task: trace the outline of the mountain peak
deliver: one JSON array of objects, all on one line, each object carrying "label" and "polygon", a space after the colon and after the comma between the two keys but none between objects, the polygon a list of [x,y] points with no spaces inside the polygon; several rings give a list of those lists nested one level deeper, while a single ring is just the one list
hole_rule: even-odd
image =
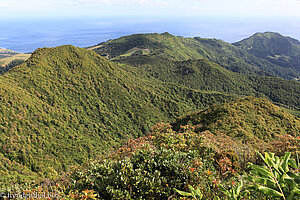
[{"label": "mountain peak", "polygon": [[165,32],[160,35],[172,37],[175,35],[173,35],[168,32]]},{"label": "mountain peak", "polygon": [[283,36],[279,33],[275,32],[273,32],[267,31],[269,32],[258,32],[251,36],[252,37],[279,37],[277,36],[281,37],[285,37]]},{"label": "mountain peak", "polygon": [[94,66],[96,62],[101,67],[102,62],[106,62],[102,57],[92,51],[91,51],[70,45],[64,45],[56,47],[48,48],[40,48],[33,52],[30,58],[26,62],[28,67],[41,68],[56,71],[60,71],[64,73],[69,70],[75,71],[80,69],[83,70],[92,70],[92,66]]},{"label": "mountain peak", "polygon": [[243,49],[256,56],[267,60],[279,66],[287,68],[291,68],[297,71],[300,71],[300,41],[297,40],[290,37],[287,37],[275,32],[266,32],[264,33],[257,33],[248,38],[241,41],[233,44],[234,45]]}]

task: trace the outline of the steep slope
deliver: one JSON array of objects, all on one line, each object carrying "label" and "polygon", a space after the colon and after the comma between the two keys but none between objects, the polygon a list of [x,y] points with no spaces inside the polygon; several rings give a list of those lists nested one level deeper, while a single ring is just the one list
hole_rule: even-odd
[{"label": "steep slope", "polygon": [[144,57],[156,55],[162,56],[166,58],[178,61],[193,59],[198,59],[207,58],[212,61],[231,71],[242,73],[244,74],[278,76],[288,79],[292,79],[299,76],[293,69],[283,68],[268,61],[257,57],[240,48],[220,40],[199,38],[200,37],[190,38],[177,37],[165,32],[164,34],[140,34],[127,36],[105,42],[90,48],[99,54],[113,60],[127,59],[132,56],[138,56]]},{"label": "steep slope", "polygon": [[263,33],[257,33],[250,37],[234,44],[234,45],[243,49],[256,56],[267,60],[275,64],[289,69],[290,68],[300,71],[300,41],[296,40],[292,38],[283,36],[278,33],[270,32]]},{"label": "steep slope", "polygon": [[261,98],[248,97],[246,98],[237,100],[223,104],[219,104],[192,114],[180,118],[173,123],[174,129],[178,130],[181,125],[191,124],[196,126],[196,131],[201,132],[207,130],[214,134],[223,133],[229,136],[242,139],[248,141],[255,139],[257,140],[261,139],[267,142],[272,141],[276,135],[281,135],[288,134],[294,136],[299,136],[300,130],[300,120],[294,116],[271,103],[265,99]]},{"label": "steep slope", "polygon": [[248,75],[232,72],[212,62],[207,59],[176,61],[160,56],[155,55],[153,56],[132,56],[124,60],[119,60],[119,62],[126,63],[135,66],[136,68],[144,71],[143,73],[156,78],[165,82],[171,82],[194,88],[194,89],[210,91],[216,91],[224,93],[250,96],[263,97],[267,98],[278,104],[287,106],[292,109],[300,111],[300,83],[296,81],[286,80],[274,77]]},{"label": "steep slope", "polygon": [[[56,171],[64,170],[71,164],[78,164],[103,153],[108,147],[117,146],[125,139],[143,135],[154,124],[161,121],[166,121],[213,103],[226,101],[236,98],[231,95],[226,95],[216,92],[203,92],[169,83],[163,83],[153,78],[147,78],[133,67],[109,62],[102,58],[94,52],[70,46],[61,46],[63,47],[37,49],[25,63],[11,69],[0,77],[0,96],[1,100],[0,113],[0,152],[5,159],[18,163],[28,168],[33,174],[37,173],[41,176],[49,176]],[[3,183],[9,174],[15,175],[19,172],[12,173],[8,165],[5,171],[0,171]],[[9,181],[17,181],[19,176],[15,176]]]}]

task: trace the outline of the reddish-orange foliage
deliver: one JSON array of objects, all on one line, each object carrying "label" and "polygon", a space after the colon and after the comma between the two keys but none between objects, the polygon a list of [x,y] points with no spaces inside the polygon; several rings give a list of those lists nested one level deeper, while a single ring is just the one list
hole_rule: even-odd
[{"label": "reddish-orange foliage", "polygon": [[273,145],[274,150],[277,155],[284,155],[286,151],[287,152],[291,152],[294,154],[299,153],[300,149],[300,136],[294,137],[290,135],[276,135],[276,140],[272,142],[271,143],[272,147]]},{"label": "reddish-orange foliage", "polygon": [[131,139],[126,142],[126,144],[121,147],[110,155],[111,158],[117,159],[121,159],[128,156],[129,158],[133,152],[134,153],[137,150],[149,148],[154,148],[153,144],[152,143],[151,137],[147,136],[145,136],[140,138],[135,139]]}]

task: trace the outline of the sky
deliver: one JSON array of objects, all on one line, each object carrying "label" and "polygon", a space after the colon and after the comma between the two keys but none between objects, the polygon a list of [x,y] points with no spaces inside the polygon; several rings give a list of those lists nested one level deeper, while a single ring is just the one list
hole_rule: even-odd
[{"label": "sky", "polygon": [[94,16],[212,16],[260,16],[279,17],[283,16],[287,17],[292,16],[300,16],[300,0],[0,0],[0,18],[12,18],[37,17],[35,16],[46,17],[89,16],[93,17]]}]

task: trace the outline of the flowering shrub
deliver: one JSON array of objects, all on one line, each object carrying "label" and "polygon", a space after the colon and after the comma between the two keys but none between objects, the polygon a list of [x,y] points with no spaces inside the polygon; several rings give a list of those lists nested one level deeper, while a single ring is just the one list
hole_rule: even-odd
[{"label": "flowering shrub", "polygon": [[284,152],[290,152],[294,155],[296,155],[300,153],[300,137],[294,137],[290,135],[276,135],[275,140],[271,142],[271,144],[276,152],[273,152],[280,156],[284,155]]},{"label": "flowering shrub", "polygon": [[131,156],[131,158],[127,157],[122,160],[105,160],[91,164],[88,171],[84,172],[84,173],[80,170],[75,171],[72,178],[75,183],[73,190],[81,190],[85,188],[93,189],[98,193],[100,198],[109,199],[166,199],[174,193],[172,188],[184,189],[190,182],[195,182],[195,171],[189,170],[188,166],[196,156],[195,152],[191,151],[187,153],[170,150],[163,148],[156,150],[149,147],[148,149],[144,149],[134,152]]},{"label": "flowering shrub", "polygon": [[[180,198],[180,194],[184,194],[189,196],[197,194],[197,198],[210,199],[220,198],[239,199],[244,199],[248,196],[240,188],[249,183],[245,179],[243,184],[234,184],[239,174],[244,173],[246,162],[251,161],[256,164],[262,161],[256,158],[252,144],[243,144],[221,133],[214,135],[209,131],[205,131],[201,133],[195,133],[195,126],[183,126],[175,132],[170,125],[161,123],[156,125],[147,135],[138,139],[131,139],[125,145],[109,155],[97,161],[92,162],[87,166],[72,168],[69,180],[70,184],[65,188],[66,199],[94,198],[105,199],[165,199]],[[256,198],[264,198],[265,196],[257,191],[252,191]]]},{"label": "flowering shrub", "polygon": [[88,188],[97,192],[99,198],[108,199],[166,199],[175,194],[173,187],[182,190],[188,189],[188,185],[197,185],[204,190],[204,196],[209,196],[211,192],[217,189],[215,181],[220,179],[217,174],[213,165],[214,159],[214,153],[211,148],[205,147],[202,136],[194,132],[194,127],[188,126],[181,127],[180,131],[176,132],[172,130],[170,124],[157,124],[147,136],[134,140],[130,140],[122,147],[113,153],[106,159],[94,162],[86,169],[74,169],[71,177],[72,187],[68,190],[75,191],[82,191]]}]

